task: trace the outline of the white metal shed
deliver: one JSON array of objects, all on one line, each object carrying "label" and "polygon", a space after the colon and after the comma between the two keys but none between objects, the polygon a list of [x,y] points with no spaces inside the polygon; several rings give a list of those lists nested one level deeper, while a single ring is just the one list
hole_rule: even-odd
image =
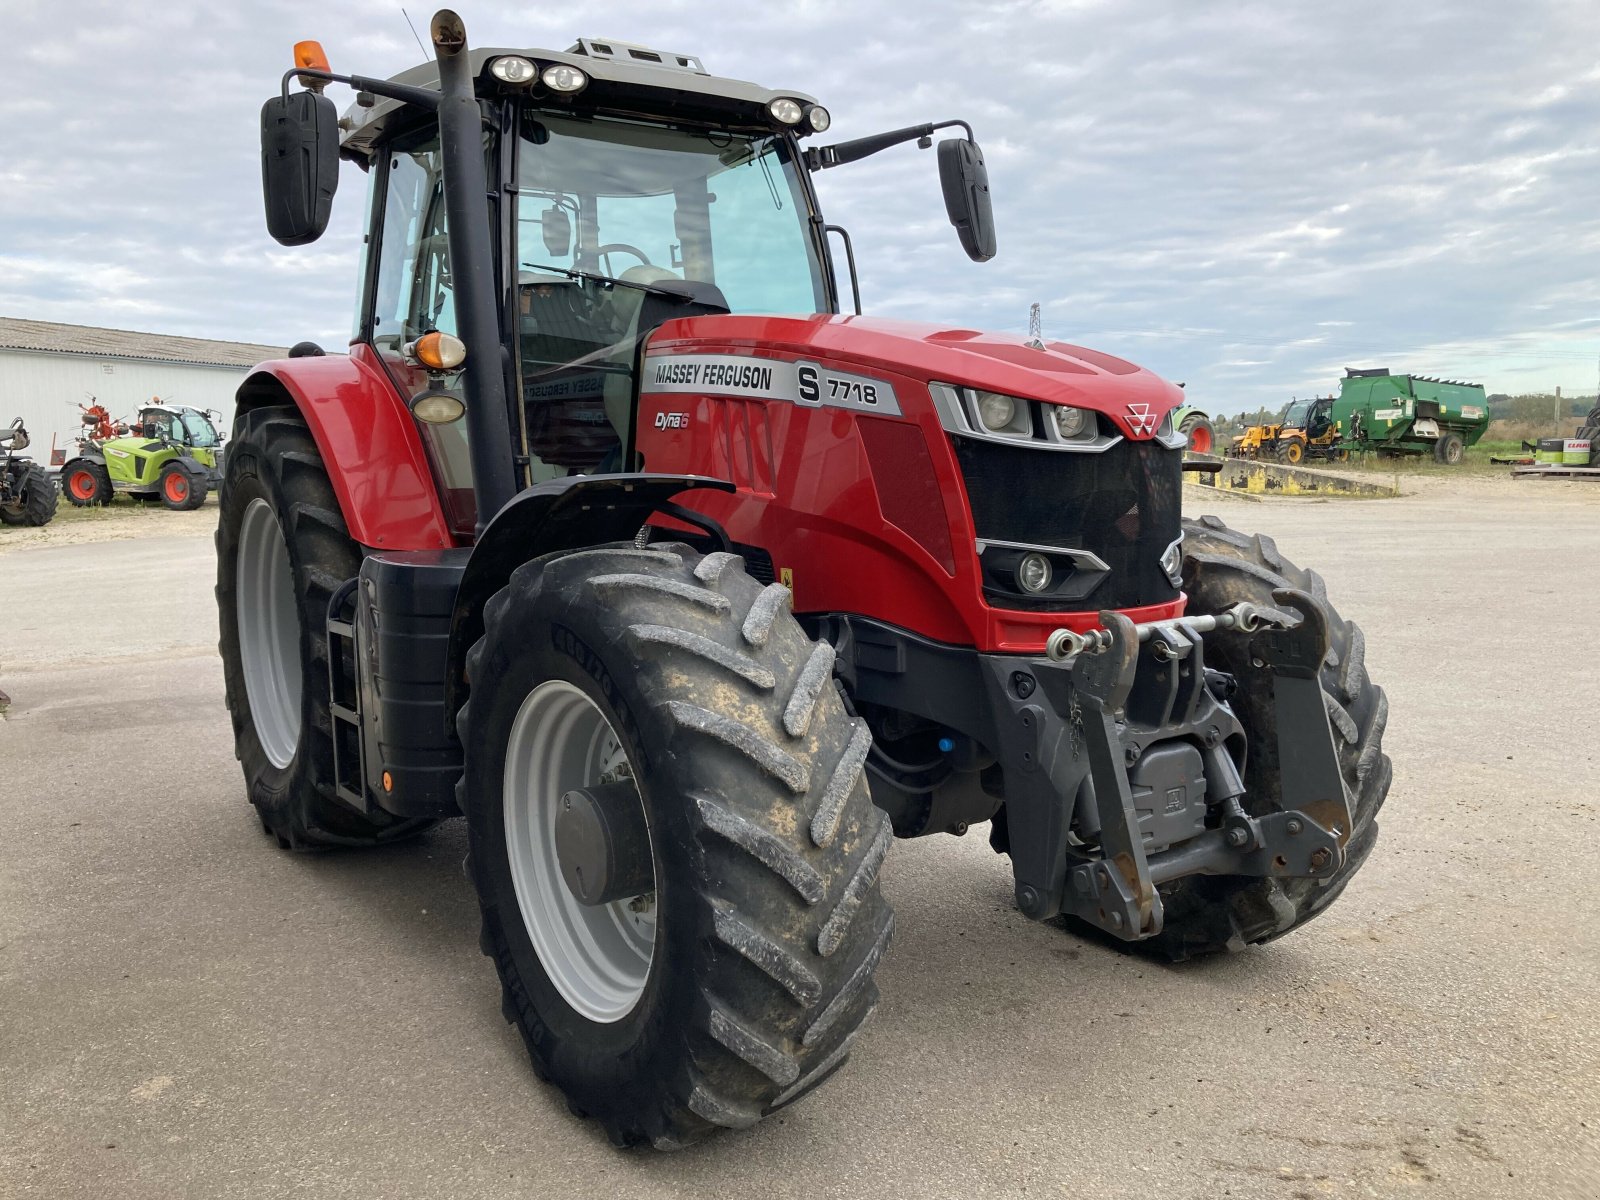
[{"label": "white metal shed", "polygon": [[56,450],[70,450],[80,423],[79,406],[95,396],[116,419],[132,418],[138,406],[157,396],[165,401],[220,412],[224,429],[231,421],[235,390],[255,364],[287,355],[282,347],[0,317],[0,426],[22,416],[32,439],[29,455],[48,464],[53,440]]}]

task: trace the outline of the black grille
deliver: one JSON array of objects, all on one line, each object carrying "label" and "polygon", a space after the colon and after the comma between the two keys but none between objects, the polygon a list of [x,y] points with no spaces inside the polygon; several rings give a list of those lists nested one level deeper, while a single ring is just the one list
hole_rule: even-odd
[{"label": "black grille", "polygon": [[[1150,441],[1120,441],[1101,453],[1058,452],[968,438],[954,439],[979,538],[1092,551],[1109,565],[1111,571],[1090,593],[1070,605],[1074,609],[1126,608],[1171,601],[1179,594],[1160,565],[1160,555],[1181,534],[1181,452]],[[985,587],[1000,608],[1061,609],[1060,598],[1024,599],[1013,588]]]}]

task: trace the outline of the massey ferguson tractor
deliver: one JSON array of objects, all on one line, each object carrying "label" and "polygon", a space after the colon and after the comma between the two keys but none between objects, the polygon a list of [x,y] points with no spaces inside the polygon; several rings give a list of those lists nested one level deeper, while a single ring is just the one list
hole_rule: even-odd
[{"label": "massey ferguson tractor", "polygon": [[[894,921],[877,882],[893,837],[964,833],[980,823],[1013,866],[1018,909],[1172,961],[1269,941],[1312,919],[1336,898],[1370,851],[1391,771],[1380,746],[1387,704],[1365,671],[1362,634],[1330,609],[1319,577],[1284,560],[1270,540],[1180,518],[1184,438],[1171,419],[1181,391],[1122,358],[1059,342],[842,315],[843,290],[813,177],[905,142],[934,143],[945,204],[965,252],[981,262],[996,251],[984,160],[965,123],[951,120],[820,146],[830,114],[808,95],[712,76],[694,56],[587,38],[567,50],[469,50],[461,20],[444,10],[430,24],[436,60],[387,80],[335,74],[310,42],[262,113],[267,229],[282,244],[310,243],[325,229],[341,156],[369,174],[369,224],[355,335],[348,356],[309,348],[256,369],[241,387],[222,489],[217,592],[227,696],[249,799],[286,849],[383,844],[464,815],[486,952],[537,1073],[620,1144],[676,1148],[783,1108],[840,1068],[870,1012]],[[323,91],[334,82],[357,92],[343,118]]]}]

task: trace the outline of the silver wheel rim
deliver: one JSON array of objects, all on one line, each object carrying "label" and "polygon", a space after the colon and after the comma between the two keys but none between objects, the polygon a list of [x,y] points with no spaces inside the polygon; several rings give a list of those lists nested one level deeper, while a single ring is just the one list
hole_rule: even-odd
[{"label": "silver wheel rim", "polygon": [[565,1001],[581,1015],[600,1024],[619,1021],[634,1009],[643,993],[652,962],[656,925],[655,893],[594,907],[582,905],[563,881],[556,856],[554,830],[560,796],[574,788],[634,777],[622,743],[603,713],[578,687],[557,679],[540,684],[523,700],[507,743],[502,803],[508,858],[522,919],[543,968]]},{"label": "silver wheel rim", "polygon": [[299,738],[302,691],[299,616],[284,538],[273,510],[266,500],[257,498],[248,504],[241,526],[236,573],[236,603],[241,659],[249,708],[259,742],[270,763],[279,768],[287,768],[294,758]]}]

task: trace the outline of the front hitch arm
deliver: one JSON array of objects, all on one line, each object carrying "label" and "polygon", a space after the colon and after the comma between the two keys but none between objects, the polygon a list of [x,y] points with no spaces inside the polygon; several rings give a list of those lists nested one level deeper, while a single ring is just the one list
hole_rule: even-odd
[{"label": "front hitch arm", "polygon": [[[1240,605],[1221,615],[1136,625],[1119,612],[1102,612],[1103,629],[1087,634],[1077,652],[1060,656],[1070,664],[1072,685],[1084,708],[1081,726],[1100,822],[1101,858],[1072,865],[1061,898],[1061,909],[1124,940],[1141,940],[1161,932],[1163,913],[1158,885],[1193,874],[1327,879],[1341,867],[1352,824],[1351,812],[1318,674],[1329,650],[1329,632],[1320,606],[1307,593],[1282,588],[1273,594],[1278,610]],[[1229,755],[1219,746],[1208,747],[1205,757],[1209,793],[1222,804],[1220,825],[1157,855],[1146,857],[1131,796],[1125,753],[1116,718],[1132,691],[1144,642],[1159,650],[1168,636],[1167,625],[1192,635],[1224,628],[1248,637],[1252,666],[1266,674],[1262,682],[1272,687],[1281,791],[1278,811],[1252,817],[1239,803],[1245,789]]]}]

